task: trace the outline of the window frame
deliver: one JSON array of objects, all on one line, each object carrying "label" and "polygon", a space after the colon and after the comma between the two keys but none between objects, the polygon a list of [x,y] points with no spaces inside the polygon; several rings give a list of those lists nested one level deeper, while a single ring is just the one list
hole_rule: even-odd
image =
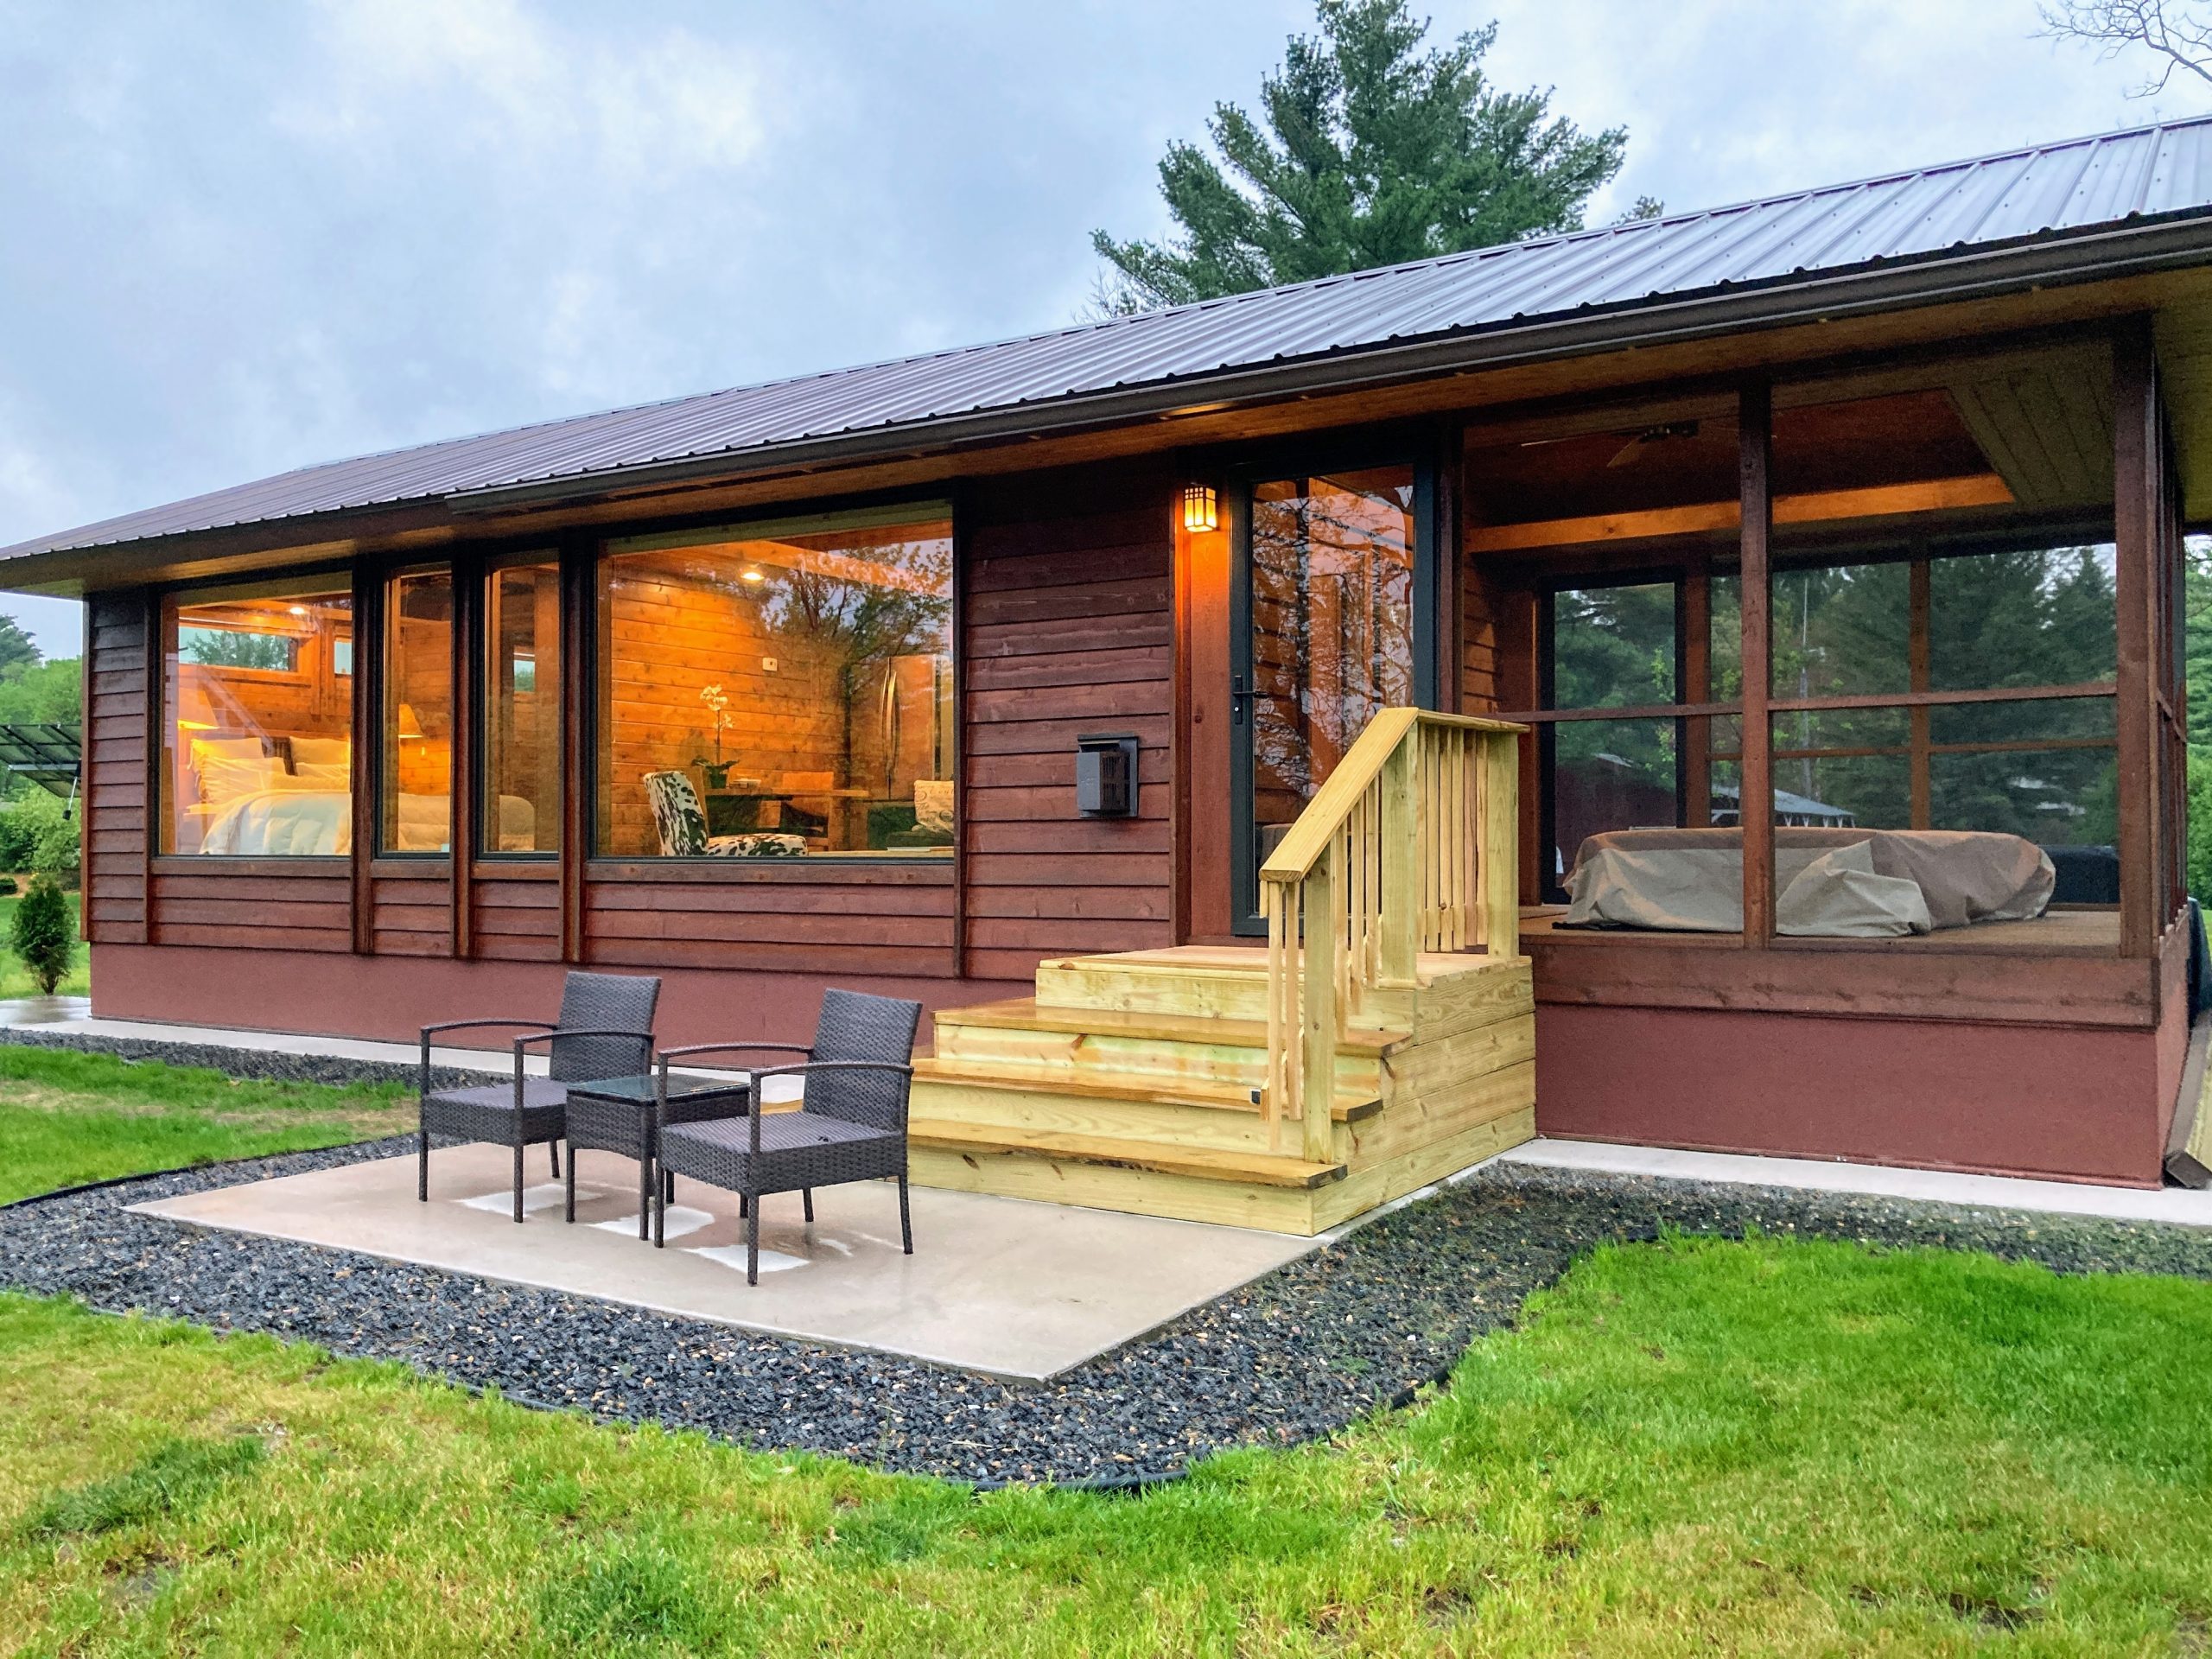
[{"label": "window frame", "polygon": [[464,622],[464,568],[455,560],[391,564],[376,572],[377,668],[371,705],[375,722],[371,821],[376,831],[370,855],[374,861],[450,863],[456,829],[453,806],[459,770],[464,760],[459,735],[468,714],[468,675],[459,671],[461,659],[448,649],[448,688],[453,735],[448,738],[448,844],[444,849],[407,850],[385,844],[387,827],[397,831],[399,789],[397,713],[399,706],[392,660],[400,619],[397,594],[399,584],[407,579],[444,573],[451,589],[454,609],[454,632],[457,639]]},{"label": "window frame", "polygon": [[[569,596],[567,559],[560,544],[505,549],[482,556],[471,586],[476,598],[468,645],[468,717],[470,734],[473,862],[539,867],[559,862],[567,850],[569,794],[596,767],[593,754],[571,740],[582,736],[569,730],[570,699],[567,677],[576,667],[569,659]],[[559,658],[554,712],[556,747],[561,757],[557,793],[553,804],[558,842],[552,849],[502,850],[488,843],[496,837],[497,812],[490,740],[494,687],[494,585],[502,572],[525,566],[550,569],[556,587],[556,649]],[[586,635],[596,635],[595,616],[586,624]]]},{"label": "window frame", "polygon": [[[148,591],[149,695],[145,701],[148,740],[144,773],[150,817],[146,836],[148,868],[167,872],[205,872],[270,865],[289,868],[328,869],[350,866],[354,854],[211,854],[176,851],[174,842],[169,704],[173,607],[222,600],[344,591],[348,600],[355,672],[333,677],[346,681],[349,728],[349,791],[356,801],[363,782],[363,762],[358,732],[359,640],[363,621],[363,589],[352,563],[326,561],[265,575],[155,585]],[[298,683],[306,677],[295,671],[236,670],[269,682]]]},{"label": "window frame", "polygon": [[[569,706],[584,710],[580,729],[567,747],[573,768],[565,778],[580,793],[582,844],[575,852],[589,880],[839,881],[842,872],[891,868],[934,873],[934,878],[957,887],[964,880],[967,801],[965,619],[968,561],[965,512],[957,492],[830,502],[811,512],[771,505],[756,516],[721,513],[648,524],[592,541],[583,553],[581,638],[568,671],[585,676]],[[608,852],[602,847],[602,765],[609,723],[607,632],[610,620],[604,601],[607,565],[623,555],[682,548],[716,537],[724,539],[880,528],[919,522],[944,523],[950,556],[948,585],[954,798],[952,843],[941,855],[866,850],[787,858],[757,859]]]}]

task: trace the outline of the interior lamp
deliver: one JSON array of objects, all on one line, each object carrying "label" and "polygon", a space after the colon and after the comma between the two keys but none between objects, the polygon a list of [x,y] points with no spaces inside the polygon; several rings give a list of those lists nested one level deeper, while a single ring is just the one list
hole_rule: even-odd
[{"label": "interior lamp", "polygon": [[425,734],[416,712],[410,704],[403,702],[398,706],[397,721],[397,736],[401,741],[422,741]]},{"label": "interior lamp", "polygon": [[1211,485],[1192,483],[1184,486],[1181,494],[1181,515],[1183,529],[1190,532],[1207,532],[1217,530],[1219,522],[1217,493]]}]

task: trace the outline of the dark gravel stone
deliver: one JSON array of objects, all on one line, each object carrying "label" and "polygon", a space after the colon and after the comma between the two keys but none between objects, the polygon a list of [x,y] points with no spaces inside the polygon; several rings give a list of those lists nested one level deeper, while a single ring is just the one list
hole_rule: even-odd
[{"label": "dark gravel stone", "polygon": [[1768,1234],[1981,1250],[2072,1273],[2130,1271],[2212,1278],[2212,1231],[1860,1198],[1495,1166],[1046,1383],[1014,1384],[894,1357],[850,1351],[289,1243],[207,1231],[124,1211],[134,1202],[406,1152],[412,1142],[400,1139],[161,1176],[0,1210],[0,1281],[29,1292],[73,1295],[98,1308],[172,1315],[219,1330],[264,1331],[350,1355],[398,1360],[463,1384],[613,1421],[653,1420],[760,1447],[804,1450],[976,1483],[1119,1481],[1166,1477],[1217,1448],[1308,1441],[1394,1402],[1447,1370],[1472,1338],[1514,1321],[1524,1300],[1601,1242],[1652,1239],[1664,1228],[1734,1236],[1752,1226]]},{"label": "dark gravel stone", "polygon": [[[111,1056],[130,1061],[156,1060],[175,1065],[215,1070],[234,1077],[281,1082],[334,1084],[401,1083],[413,1088],[420,1077],[418,1063],[376,1061],[310,1054],[302,1055],[222,1045],[48,1032],[33,1028],[0,1027],[0,1043]],[[437,1065],[432,1068],[433,1087],[466,1086],[486,1081],[484,1072]],[[487,1054],[487,1058],[496,1068],[505,1057]]]}]

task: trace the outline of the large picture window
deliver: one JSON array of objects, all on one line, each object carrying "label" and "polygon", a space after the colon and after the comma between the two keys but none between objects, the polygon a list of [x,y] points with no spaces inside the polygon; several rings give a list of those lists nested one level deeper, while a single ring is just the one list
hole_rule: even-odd
[{"label": "large picture window", "polygon": [[162,677],[160,850],[166,854],[241,856],[336,856],[351,851],[353,624],[351,588],[342,579],[294,579],[286,582],[167,595],[162,604]]},{"label": "large picture window", "polygon": [[558,563],[547,560],[504,566],[493,572],[487,583],[485,773],[482,850],[488,854],[551,854],[560,848],[563,753],[561,737],[560,585]]},{"label": "large picture window", "polygon": [[941,509],[766,524],[616,543],[601,566],[597,851],[608,856],[760,859],[950,856],[953,846],[952,537],[949,517]]}]

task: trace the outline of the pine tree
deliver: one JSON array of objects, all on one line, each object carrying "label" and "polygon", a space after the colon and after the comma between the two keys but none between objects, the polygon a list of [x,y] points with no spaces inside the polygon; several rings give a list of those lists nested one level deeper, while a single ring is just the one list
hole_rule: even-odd
[{"label": "pine tree", "polygon": [[[1549,111],[1549,92],[1501,92],[1485,79],[1480,62],[1495,40],[1496,25],[1459,36],[1450,47],[1420,52],[1429,24],[1409,16],[1404,0],[1318,0],[1319,37],[1292,36],[1280,69],[1262,79],[1262,106],[1269,133],[1236,105],[1217,104],[1208,130],[1229,171],[1195,145],[1176,142],[1160,164],[1160,188],[1180,232],[1166,245],[1093,234],[1093,247],[1110,267],[1095,302],[1104,311],[1134,311],[1580,228],[1588,199],[1620,171],[1626,145],[1624,128],[1588,134]],[[1659,204],[1643,200],[1632,216],[1655,216]]]},{"label": "pine tree", "polygon": [[12,947],[43,994],[50,995],[72,968],[74,947],[67,905],[61,890],[51,878],[42,874],[34,878],[16,907],[12,924]]}]

